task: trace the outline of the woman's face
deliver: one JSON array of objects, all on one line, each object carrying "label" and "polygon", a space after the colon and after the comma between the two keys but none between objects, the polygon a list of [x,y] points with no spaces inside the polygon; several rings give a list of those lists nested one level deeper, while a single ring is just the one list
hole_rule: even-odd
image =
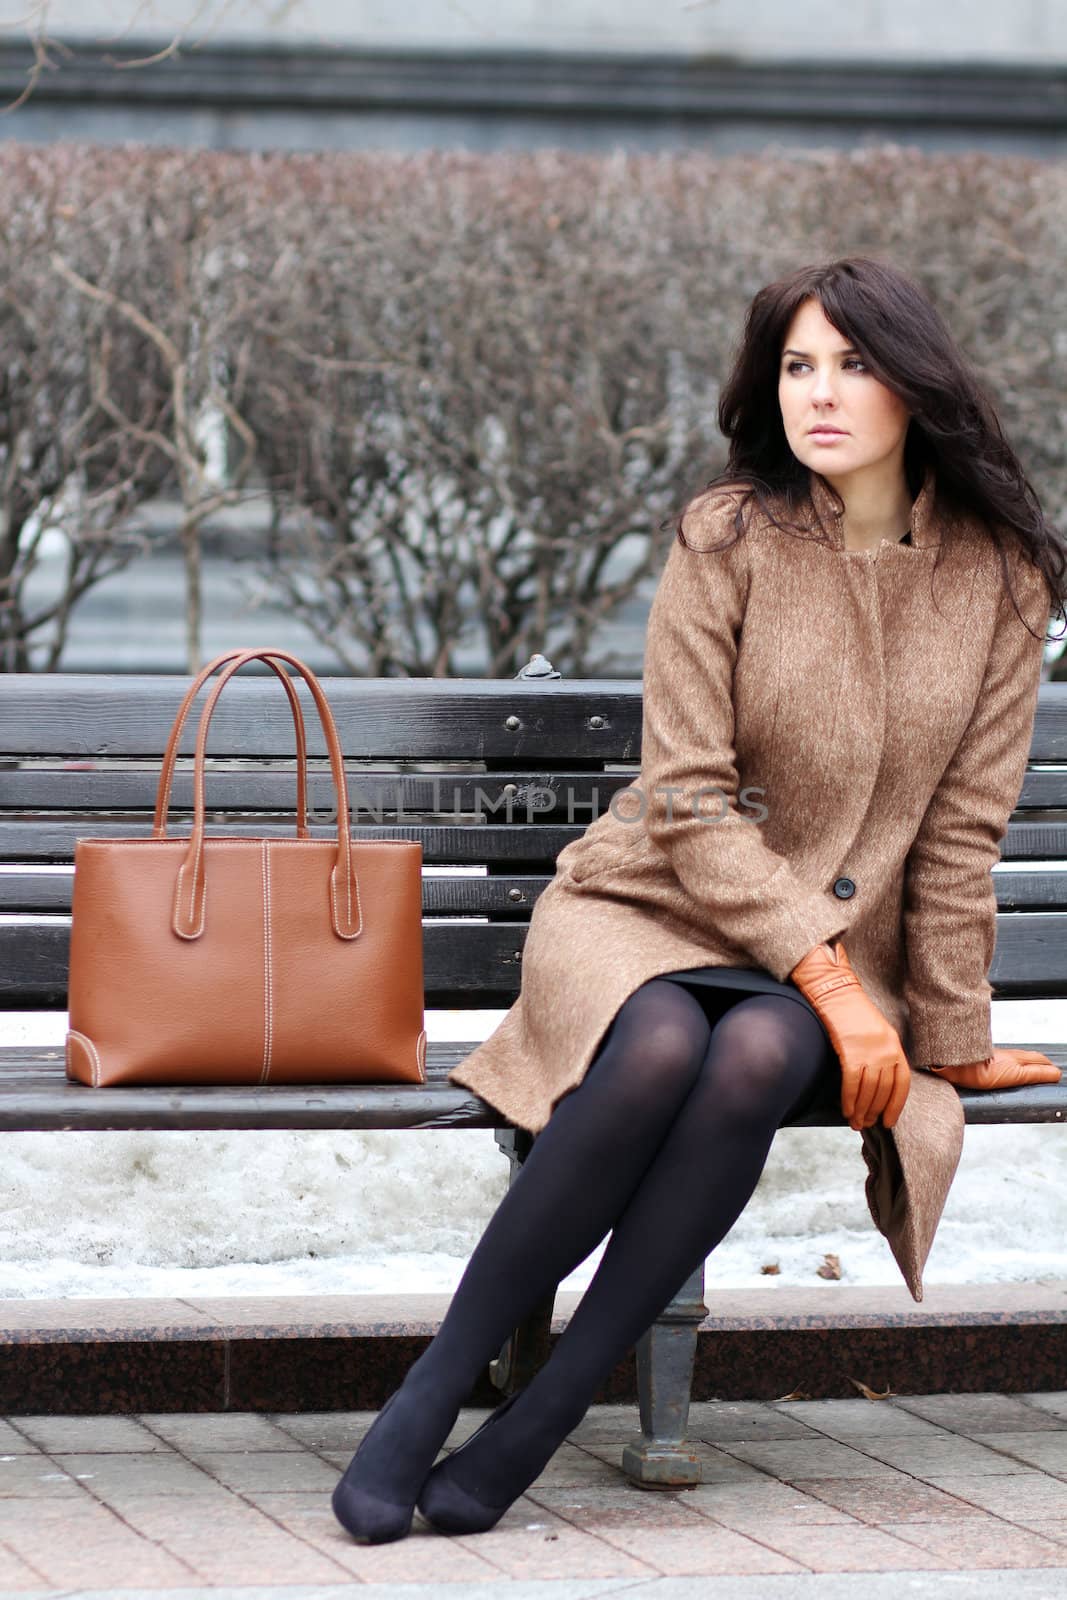
[{"label": "woman's face", "polygon": [[[797,459],[832,480],[897,458],[902,468],[904,442],[910,414],[901,399],[872,375],[859,356],[826,317],[818,300],[807,300],[796,311],[784,338],[779,371],[779,402],[787,441]],[[819,427],[836,431],[818,432]]]}]

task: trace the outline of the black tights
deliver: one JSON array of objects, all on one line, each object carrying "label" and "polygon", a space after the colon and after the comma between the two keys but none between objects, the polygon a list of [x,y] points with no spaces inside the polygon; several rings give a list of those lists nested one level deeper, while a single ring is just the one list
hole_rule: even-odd
[{"label": "black tights", "polygon": [[777,1128],[807,1102],[835,1058],[819,1021],[803,1005],[781,995],[755,994],[742,999],[709,989],[707,1004],[679,983],[653,978],[621,1005],[581,1085],[561,1099],[471,1256],[436,1337],[411,1369],[381,1426],[359,1452],[359,1480],[388,1502],[412,1501],[472,1386],[513,1328],[611,1232],[611,1237],[595,1275],[549,1360],[500,1423],[455,1464],[463,1486],[497,1505],[514,1498],[581,1418],[599,1385],[738,1218],[757,1183]]}]

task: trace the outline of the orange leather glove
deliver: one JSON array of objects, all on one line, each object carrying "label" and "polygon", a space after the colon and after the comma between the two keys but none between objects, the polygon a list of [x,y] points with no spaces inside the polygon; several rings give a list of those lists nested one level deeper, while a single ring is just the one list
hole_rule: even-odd
[{"label": "orange leather glove", "polygon": [[881,1116],[884,1127],[893,1127],[905,1103],[910,1088],[910,1071],[898,1033],[863,989],[840,940],[820,945],[805,955],[788,975],[819,1015],[840,1060],[842,1076],[841,1110],[855,1132],[872,1125]]},{"label": "orange leather glove", "polygon": [[1006,1088],[1029,1084],[1059,1082],[1062,1073],[1047,1056],[1037,1050],[996,1047],[992,1056],[983,1061],[945,1066],[930,1066],[931,1071],[960,1087],[984,1090]]}]

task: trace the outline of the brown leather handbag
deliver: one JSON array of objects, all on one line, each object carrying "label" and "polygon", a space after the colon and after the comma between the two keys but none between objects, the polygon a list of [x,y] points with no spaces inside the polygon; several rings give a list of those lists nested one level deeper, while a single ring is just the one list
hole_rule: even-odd
[{"label": "brown leather handbag", "polygon": [[[351,839],[346,774],[337,730],[321,685],[307,666],[285,650],[248,650],[222,654],[201,671],[186,695],[173,725],[160,775],[152,836],[144,838],[84,838],[76,842],[69,980],[68,1077],[94,1087],[127,1084],[251,1084],[425,1081],[425,1050],[420,842]],[[205,836],[204,764],[211,716],[230,677],[251,660],[263,660],[283,682],[295,721],[297,758],[296,838]],[[323,726],[338,803],[337,838],[312,839],[307,824],[306,735],[299,696],[283,662],[305,678]],[[192,836],[167,838],[167,817],[176,758],[187,718],[200,687],[221,668],[200,717],[195,756]]]}]

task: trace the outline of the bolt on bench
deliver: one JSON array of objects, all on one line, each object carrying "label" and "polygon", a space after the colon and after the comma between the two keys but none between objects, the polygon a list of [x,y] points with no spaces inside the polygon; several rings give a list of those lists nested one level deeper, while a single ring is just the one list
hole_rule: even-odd
[{"label": "bolt on bench", "polygon": [[[634,777],[640,758],[641,684],[633,681],[561,679],[536,655],[516,680],[324,679],[347,759],[356,837],[415,838],[423,845],[423,882],[425,997],[427,1008],[507,1008],[518,995],[524,937],[532,906],[554,873],[555,857]],[[65,1009],[73,851],[76,837],[149,835],[161,754],[187,680],[163,676],[6,675],[0,694],[0,1008]],[[448,1082],[447,1073],[475,1047],[471,1042],[430,1043],[425,1085],[87,1088],[66,1081],[62,1049],[0,1046],[0,1130],[492,1128],[516,1175],[533,1141],[482,1101]],[[1041,687],[1030,763],[996,875],[998,936],[991,977],[996,997],[1067,999],[1067,684]],[[252,670],[232,683],[211,726],[208,823],[246,834],[289,835],[294,792],[291,716],[270,674]],[[641,1435],[624,1450],[623,1467],[637,1483],[682,1484],[699,1481],[699,1462],[685,1442],[697,1330],[705,1314],[702,1270],[694,1274],[637,1346]],[[959,1090],[970,1123],[1053,1122],[1067,1118],[1067,1080],[1055,1085],[984,1094]],[[491,1371],[495,1384],[508,1394],[524,1384],[547,1355],[552,1304],[548,1301],[511,1337]],[[329,835],[334,794],[315,716],[308,715],[312,833]],[[188,832],[192,803],[190,773],[180,767],[174,786],[172,832]],[[1039,1047],[1067,1067],[1067,1039]],[[809,1116],[801,1122],[827,1124],[836,1118]]]}]

